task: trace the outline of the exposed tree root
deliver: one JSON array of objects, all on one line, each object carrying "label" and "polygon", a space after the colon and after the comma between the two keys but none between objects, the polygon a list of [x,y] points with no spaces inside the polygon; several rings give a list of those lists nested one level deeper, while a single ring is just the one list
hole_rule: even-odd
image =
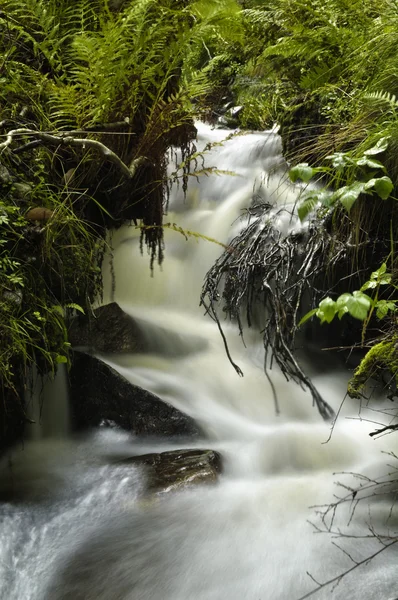
[{"label": "exposed tree root", "polygon": [[[331,237],[322,221],[318,221],[304,230],[293,232],[285,236],[274,227],[274,219],[270,214],[270,207],[262,204],[249,209],[249,221],[247,226],[230,244],[228,249],[207,273],[201,297],[201,303],[220,328],[219,307],[237,323],[242,336],[244,320],[251,327],[254,323],[262,329],[267,364],[275,359],[287,379],[292,379],[309,390],[320,413],[326,419],[333,418],[334,412],[321,396],[294,356],[294,343],[298,325],[299,313],[304,297],[313,298],[314,305],[324,292],[315,288],[326,269],[346,258],[347,246]],[[256,314],[259,305],[265,307],[265,320],[259,322]]]}]

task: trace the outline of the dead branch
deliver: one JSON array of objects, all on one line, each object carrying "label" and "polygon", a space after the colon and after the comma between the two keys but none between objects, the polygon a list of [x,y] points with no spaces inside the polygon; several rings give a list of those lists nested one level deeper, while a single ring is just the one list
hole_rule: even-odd
[{"label": "dead branch", "polygon": [[[63,132],[56,135],[51,133],[22,128],[9,131],[4,142],[0,143],[0,153],[4,152],[12,143],[16,137],[18,138],[21,136],[31,138],[47,146],[61,146],[80,147],[84,149],[91,148],[99,151],[105,159],[115,164],[126,178],[130,179],[134,177],[139,167],[143,165],[148,159],[142,156],[135,159],[128,166],[123,162],[120,157],[104,144],[100,141],[87,138],[80,138],[74,137],[71,133],[77,134],[80,132]],[[31,148],[32,141],[16,149],[20,152],[30,144]]]},{"label": "dead branch", "polygon": [[387,431],[391,431],[398,430],[398,424],[392,424],[394,425],[389,425],[370,433],[369,436],[372,437],[383,433]]}]

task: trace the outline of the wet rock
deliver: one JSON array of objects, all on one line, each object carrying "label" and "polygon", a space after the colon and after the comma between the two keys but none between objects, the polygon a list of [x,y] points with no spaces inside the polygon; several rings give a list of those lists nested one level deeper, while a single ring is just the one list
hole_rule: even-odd
[{"label": "wet rock", "polygon": [[12,191],[14,196],[19,199],[25,199],[31,195],[32,191],[32,187],[28,184],[21,182],[15,182],[13,185]]},{"label": "wet rock", "polygon": [[165,402],[150,392],[129,382],[115,370],[96,357],[80,352],[74,352],[72,367],[70,373],[70,395],[72,423],[75,429],[81,429],[98,426],[102,423],[111,421],[126,430],[131,431],[138,435],[167,436],[184,436],[188,437],[200,435],[200,431],[193,419]]},{"label": "wet rock", "polygon": [[69,340],[73,347],[87,347],[99,352],[110,353],[142,352],[144,349],[141,332],[139,328],[133,319],[123,311],[117,303],[115,302],[97,308],[91,316],[80,316],[75,319],[69,331]]},{"label": "wet rock", "polygon": [[12,176],[8,170],[4,165],[0,164],[0,185],[11,185],[13,180]]},{"label": "wet rock", "polygon": [[160,493],[165,493],[178,490],[190,486],[206,483],[215,483],[217,480],[222,469],[221,457],[219,453],[213,450],[201,449],[189,449],[185,450],[179,450],[143,455],[129,458],[124,460],[124,463],[144,465],[147,472],[147,490],[151,492]]},{"label": "wet rock", "polygon": [[69,331],[69,340],[74,348],[85,348],[106,354],[115,353],[166,353],[168,357],[183,356],[190,353],[202,351],[208,345],[208,341],[198,336],[188,335],[184,332],[172,331],[165,327],[139,319],[135,319],[125,313],[117,303],[113,302],[96,309],[93,315],[87,316],[79,315],[74,321]]}]

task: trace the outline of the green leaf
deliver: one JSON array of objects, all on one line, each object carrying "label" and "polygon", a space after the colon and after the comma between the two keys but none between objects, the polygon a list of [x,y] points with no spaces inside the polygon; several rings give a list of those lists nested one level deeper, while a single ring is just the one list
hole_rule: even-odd
[{"label": "green leaf", "polygon": [[300,220],[303,221],[316,207],[318,203],[318,200],[316,196],[308,198],[298,207],[297,212]]},{"label": "green leaf", "polygon": [[327,190],[323,190],[317,193],[317,198],[320,203],[328,208],[332,206],[334,202],[333,200],[334,192],[332,192]]},{"label": "green leaf", "polygon": [[[361,289],[374,288],[378,285],[387,285],[391,283],[392,277],[391,273],[386,272],[387,266],[384,262],[377,271],[372,272],[370,277],[370,281],[365,283]],[[367,288],[364,287],[367,286]]]},{"label": "green leaf", "polygon": [[329,208],[332,204],[331,199],[332,201],[333,193],[327,190],[311,190],[310,192],[306,192],[302,197],[303,201],[298,208],[297,212],[300,219],[302,221],[307,217],[309,213],[313,212],[317,205],[319,203]]},{"label": "green leaf", "polygon": [[61,316],[64,317],[64,310],[62,306],[60,305],[53,305],[52,308],[53,311],[57,313]]},{"label": "green leaf", "polygon": [[395,301],[380,300],[376,304],[376,315],[378,319],[382,319],[383,318],[387,315],[389,311],[395,311],[396,309]]},{"label": "green leaf", "polygon": [[364,152],[364,155],[369,156],[371,156],[379,154],[383,152],[387,149],[389,141],[389,137],[383,137],[377,142],[375,146]]},{"label": "green leaf", "polygon": [[320,302],[319,307],[316,313],[317,317],[320,319],[321,323],[325,322],[330,323],[334,318],[337,312],[337,306],[336,302],[329,297],[327,297]]},{"label": "green leaf", "polygon": [[381,273],[382,274],[386,273],[387,267],[386,263],[382,263],[382,264],[378,270],[376,272],[372,273],[372,276],[375,275],[377,276],[377,279]]},{"label": "green leaf", "polygon": [[385,167],[384,166],[380,161],[373,159],[368,158],[365,156],[362,157],[355,163],[359,166],[366,166],[370,168],[372,168],[381,169],[385,171]]},{"label": "green leaf", "polygon": [[348,293],[344,293],[336,300],[336,304],[338,317],[340,320],[348,311],[347,303],[349,302],[352,296]]},{"label": "green leaf", "polygon": [[365,282],[360,289],[362,292],[368,289],[372,289],[376,288],[377,285],[377,281],[372,280],[368,280],[370,281]]},{"label": "green leaf", "polygon": [[351,208],[361,193],[364,193],[366,190],[365,183],[361,182],[354,182],[353,184],[343,187],[339,189],[334,193],[334,197],[339,200],[345,209],[349,212]]},{"label": "green leaf", "polygon": [[69,362],[68,361],[67,357],[63,355],[59,354],[58,354],[55,359],[57,364],[61,364]]},{"label": "green leaf", "polygon": [[352,296],[347,303],[348,312],[349,312],[351,316],[362,321],[366,319],[370,308],[372,304],[372,299],[368,296],[360,291],[354,291]]},{"label": "green leaf", "polygon": [[318,309],[319,308],[315,308],[306,313],[302,318],[299,323],[298,326],[299,327],[311,318],[317,313]]},{"label": "green leaf", "polygon": [[378,194],[380,198],[384,200],[388,198],[390,195],[393,189],[393,184],[390,178],[386,176],[385,176],[375,180],[375,184],[374,185],[376,193]]},{"label": "green leaf", "polygon": [[65,305],[68,308],[73,309],[83,314],[85,314],[85,312],[83,308],[79,305],[75,303],[69,303]]},{"label": "green leaf", "polygon": [[308,163],[301,163],[291,168],[289,172],[289,176],[292,182],[296,182],[299,178],[306,183],[309,182],[313,175],[315,174],[316,170],[309,166]]},{"label": "green leaf", "polygon": [[353,161],[346,153],[338,152],[339,153],[335,153],[332,155],[326,156],[326,160],[331,160],[332,162],[332,166],[336,169],[341,172],[346,166],[353,163]]}]

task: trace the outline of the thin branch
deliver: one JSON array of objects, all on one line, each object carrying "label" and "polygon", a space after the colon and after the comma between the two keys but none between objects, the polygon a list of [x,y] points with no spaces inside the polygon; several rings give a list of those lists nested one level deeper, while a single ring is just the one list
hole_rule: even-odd
[{"label": "thin branch", "polygon": [[[130,179],[134,177],[139,167],[149,160],[142,156],[135,159],[128,166],[122,161],[118,155],[111,150],[106,145],[99,141],[86,138],[83,139],[74,137],[68,131],[60,135],[56,135],[49,133],[22,128],[9,131],[4,142],[0,143],[0,153],[10,146],[13,141],[15,136],[21,135],[35,138],[45,145],[52,146],[57,146],[61,145],[74,147],[91,148],[98,151],[109,161],[116,165],[126,178]],[[20,151],[25,147],[23,146],[17,149]]]},{"label": "thin branch", "polygon": [[393,424],[395,425],[389,425],[370,433],[369,436],[372,437],[383,433],[387,431],[391,431],[398,430],[398,424]]},{"label": "thin branch", "polygon": [[[390,543],[385,545],[380,549],[376,552],[361,561],[356,563],[350,568],[336,576],[322,583],[318,583],[318,587],[306,594],[296,600],[305,600],[309,598],[315,594],[321,589],[333,584],[338,584],[343,578],[356,569],[361,566],[366,564],[390,547],[398,543],[398,539],[396,539]],[[312,575],[307,572],[307,574],[314,582],[316,581]]]}]

